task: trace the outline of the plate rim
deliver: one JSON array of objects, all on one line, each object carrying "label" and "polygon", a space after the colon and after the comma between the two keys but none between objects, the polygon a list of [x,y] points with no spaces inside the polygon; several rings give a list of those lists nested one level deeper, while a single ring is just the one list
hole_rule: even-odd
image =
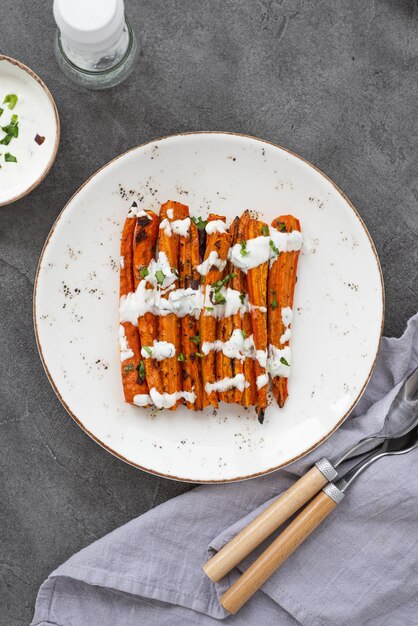
[{"label": "plate rim", "polygon": [[32,192],[46,177],[55,161],[59,145],[61,132],[60,121],[57,105],[49,89],[42,79],[35,72],[22,62],[12,57],[0,53],[0,62],[5,61],[20,68],[24,71],[39,84],[45,93],[52,106],[56,125],[55,139],[52,154],[43,171],[32,184],[20,193],[4,201],[0,201],[0,207],[1,207],[11,204]]},{"label": "plate rim", "polygon": [[[247,480],[269,474],[279,470],[304,457],[325,442],[346,420],[360,400],[372,375],[380,349],[383,333],[385,314],[385,290],[382,269],[375,245],[366,225],[360,214],[346,195],[323,171],[300,155],[274,142],[247,134],[228,131],[190,131],[168,135],[147,141],[131,148],[113,158],[89,176],[81,186],[73,193],[57,216],[52,226],[42,249],[38,263],[34,282],[33,297],[33,320],[36,343],[41,362],[48,379],[56,395],[64,408],[77,425],[95,442],[112,455],[131,466],[153,475],[175,481],[196,484],[209,484],[230,483]],[[227,479],[217,479],[201,480],[176,476],[147,468],[126,458],[102,441],[87,428],[71,410],[63,399],[47,366],[44,358],[40,342],[36,317],[36,300],[38,281],[44,255],[50,240],[59,222],[67,208],[73,200],[91,180],[106,168],[122,157],[140,148],[170,139],[187,136],[197,136],[199,135],[211,135],[239,137],[257,141],[279,149],[295,157],[313,169],[327,180],[347,203],[362,226],[369,241],[379,272],[382,300],[381,304],[382,318],[375,355],[365,382],[350,407],[332,429],[317,442],[299,454],[287,461],[271,468],[251,474]]]}]

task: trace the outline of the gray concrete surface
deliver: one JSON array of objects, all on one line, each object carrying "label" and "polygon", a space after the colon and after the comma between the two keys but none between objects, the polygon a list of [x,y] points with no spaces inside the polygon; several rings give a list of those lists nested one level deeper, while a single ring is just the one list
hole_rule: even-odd
[{"label": "gray concrete surface", "polygon": [[381,258],[386,286],[386,334],[400,335],[409,316],[418,309],[417,129],[417,4],[411,1],[322,0],[315,2],[296,0],[126,0],[127,10],[141,43],[141,56],[129,82],[107,93],[80,92],[60,73],[53,55],[54,26],[50,1],[2,0],[0,8],[0,51],[24,61],[43,77],[56,99],[61,116],[62,138],[57,161],[46,181],[27,198],[0,210],[0,626],[19,626],[30,622],[38,587],[49,572],[70,555],[112,529],[191,487],[150,476],[132,468],[104,452],[73,423],[55,396],[45,376],[37,354],[32,325],[32,289],[38,258],[53,221],[67,199],[90,174],[117,154],[150,139],[180,131],[208,129],[248,133],[280,143],[307,158],[333,178],[357,206],[374,239]]}]

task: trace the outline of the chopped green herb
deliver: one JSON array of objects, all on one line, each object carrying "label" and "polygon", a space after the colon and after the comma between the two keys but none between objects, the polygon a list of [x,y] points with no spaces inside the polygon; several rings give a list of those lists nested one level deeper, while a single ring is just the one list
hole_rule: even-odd
[{"label": "chopped green herb", "polygon": [[139,273],[142,278],[146,278],[149,274],[149,271],[147,267],[142,267],[139,271]]},{"label": "chopped green herb", "polygon": [[7,104],[9,109],[11,110],[14,109],[15,106],[18,100],[18,96],[14,94],[9,94],[5,96],[3,103]]},{"label": "chopped green herb", "polygon": [[244,339],[245,339],[247,335],[246,331],[242,330],[241,331],[242,335]]},{"label": "chopped green herb", "polygon": [[142,359],[136,369],[138,370],[140,378],[143,380],[145,380],[146,376],[144,360],[143,362]]},{"label": "chopped green herb", "polygon": [[204,230],[207,224],[207,220],[203,220],[199,215],[196,219],[196,217],[192,216],[191,218],[193,222],[199,230]]},{"label": "chopped green herb", "polygon": [[278,248],[275,245],[273,241],[274,240],[270,240],[269,244],[274,253],[278,256],[279,256],[280,252]]},{"label": "chopped green herb", "polygon": [[204,308],[208,311],[213,311],[213,307],[209,306],[207,306]]},{"label": "chopped green herb", "polygon": [[241,248],[240,252],[242,256],[247,256],[249,253],[246,248],[247,246],[247,242],[246,240],[242,240],[240,244]]},{"label": "chopped green herb", "polygon": [[200,341],[200,335],[195,335],[190,338],[193,343],[197,346],[199,345]]},{"label": "chopped green herb", "polygon": [[13,125],[11,126],[17,125],[18,121],[18,116],[17,114],[13,114],[11,118],[10,124]]},{"label": "chopped green herb", "polygon": [[8,162],[12,162],[17,163],[17,161],[16,157],[11,154],[9,152],[5,154],[5,161]]},{"label": "chopped green herb", "polygon": [[264,236],[268,236],[269,234],[269,229],[267,225],[263,225],[261,229],[262,235]]},{"label": "chopped green herb", "polygon": [[214,299],[215,303],[218,304],[223,304],[226,302],[226,298],[224,296],[221,292],[215,292]]},{"label": "chopped green herb", "polygon": [[187,360],[183,353],[180,353],[177,359],[177,360],[181,362],[185,362]]},{"label": "chopped green herb", "polygon": [[271,303],[271,307],[273,310],[277,309],[278,306],[276,293],[277,292],[273,291],[273,297]]},{"label": "chopped green herb", "polygon": [[143,346],[143,348],[151,357],[152,355],[152,348],[148,346]]},{"label": "chopped green herb", "polygon": [[287,360],[283,357],[280,358],[280,363],[281,363],[286,366],[290,367],[290,365]]},{"label": "chopped green herb", "polygon": [[286,230],[286,224],[283,222],[278,222],[277,225],[278,226],[280,231],[283,232],[287,231]]},{"label": "chopped green herb", "polygon": [[220,279],[217,281],[211,284],[212,290],[213,288],[215,292],[219,292],[222,287],[231,279],[235,278],[237,275],[234,273],[230,273],[222,279]]},{"label": "chopped green herb", "polygon": [[125,373],[126,373],[130,372],[134,370],[134,365],[132,364],[127,364],[129,365],[125,365],[123,369]]},{"label": "chopped green herb", "polygon": [[194,353],[199,357],[202,358],[204,357],[204,354],[199,352]]},{"label": "chopped green herb", "polygon": [[241,292],[239,297],[242,304],[243,306],[245,303],[245,293],[243,292]]},{"label": "chopped green herb", "polygon": [[4,136],[2,140],[0,140],[0,144],[3,145],[9,145],[13,137],[13,136],[8,134]]},{"label": "chopped green herb", "polygon": [[159,285],[162,285],[164,281],[165,277],[165,276],[162,270],[157,270],[155,273],[155,277]]},{"label": "chopped green herb", "polygon": [[0,117],[4,111],[4,109],[0,107]]}]

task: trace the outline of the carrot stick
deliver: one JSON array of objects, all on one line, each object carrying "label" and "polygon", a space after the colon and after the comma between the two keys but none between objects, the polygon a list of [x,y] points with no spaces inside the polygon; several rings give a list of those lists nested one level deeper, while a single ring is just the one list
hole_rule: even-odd
[{"label": "carrot stick", "polygon": [[[145,279],[148,273],[147,268],[154,256],[159,230],[159,217],[152,211],[148,210],[145,215],[137,218],[134,235],[134,284],[135,289],[141,281]],[[138,327],[142,346],[153,346],[154,340],[158,339],[157,332],[158,319],[152,312],[147,312],[138,319]],[[147,358],[142,360],[141,371],[145,371],[146,379],[149,389],[155,388],[160,394],[162,391],[161,376],[158,361],[152,358]],[[152,288],[152,286],[147,284],[147,288]]]},{"label": "carrot stick", "polygon": [[[296,275],[299,256],[299,250],[290,252],[281,252],[271,265],[268,280],[268,332],[269,344],[281,349],[290,344],[288,340],[282,342],[281,340],[287,328],[282,319],[282,310],[288,306],[292,310],[296,280]],[[279,406],[283,407],[288,396],[288,379],[284,377],[271,377],[272,392]],[[285,215],[277,217],[272,223],[272,227],[281,232],[291,232],[295,230],[300,231],[300,221],[290,215]]]},{"label": "carrot stick", "polygon": [[[182,391],[182,376],[181,363],[178,359],[181,353],[180,323],[177,317],[173,312],[167,315],[159,317],[158,326],[159,341],[166,341],[172,343],[175,347],[175,355],[160,362],[163,392],[171,394]],[[160,225],[158,239],[158,251],[166,254],[170,267],[178,272],[179,248],[179,235],[173,233],[169,235],[166,228],[162,228],[164,219],[166,224],[177,220],[184,219],[189,216],[189,211],[188,207],[180,203],[172,201],[168,201],[161,206],[160,215]],[[177,401],[170,410],[175,410],[181,401]],[[173,284],[178,287],[178,280]]]},{"label": "carrot stick", "polygon": [[[212,314],[216,306],[216,296],[211,287],[212,284],[220,280],[222,276],[223,268],[219,268],[219,262],[226,265],[227,257],[230,246],[230,234],[227,232],[215,232],[207,235],[204,263],[214,257],[217,264],[213,264],[207,268],[207,273],[202,276],[204,302],[204,306],[200,318],[200,337],[202,345],[207,342],[212,343],[216,340],[217,319]],[[202,376],[204,388],[204,403],[207,401],[215,407],[218,407],[218,395],[216,391],[206,392],[206,385],[214,383],[216,375],[215,358],[215,354],[214,350],[210,350],[207,354],[202,357]],[[208,222],[217,220],[225,222],[225,217],[212,214],[208,216]]]},{"label": "carrot stick", "polygon": [[[141,359],[141,348],[138,327],[128,322],[124,322],[120,324],[120,336],[121,350],[124,349],[125,354],[122,353],[122,357],[126,356],[121,363],[121,368],[122,380],[125,402],[134,403],[135,396],[142,395],[148,395],[148,388],[142,368],[140,367]],[[133,257],[133,240],[136,221],[135,216],[131,217],[126,218],[121,238],[120,252],[121,256],[120,279],[120,297],[126,296],[134,290]]]},{"label": "carrot stick", "polygon": [[[247,284],[251,309],[250,310],[252,325],[255,349],[262,352],[267,358],[267,279],[269,262],[267,261],[247,271]],[[265,235],[268,230],[268,225],[256,219],[250,219],[247,224],[245,231],[246,239],[249,240]],[[263,423],[265,410],[267,406],[267,398],[268,382],[263,385],[260,384],[256,391],[256,410],[260,423]],[[256,359],[254,363],[254,368],[256,379],[261,383],[262,377],[266,377],[266,365],[263,364],[264,359]]]},{"label": "carrot stick", "polygon": [[[250,384],[242,392],[238,389],[234,389],[234,401],[240,403],[244,406],[251,406],[255,404],[255,396],[256,384],[253,359],[246,357],[244,361],[234,360],[233,365],[234,375],[243,373],[246,381]],[[247,211],[242,214],[241,218],[236,218],[231,226],[232,241],[231,245],[235,245],[245,239],[245,230],[250,218],[249,212]],[[242,317],[239,311],[233,318],[233,329],[239,329],[240,327],[245,338],[249,338],[252,333],[251,317],[249,312],[245,312]],[[244,300],[247,294],[246,276],[239,268],[232,266],[235,276],[231,281],[232,288],[241,292],[242,299]]]},{"label": "carrot stick", "polygon": [[[198,410],[203,409],[203,388],[200,369],[200,354],[199,350],[200,342],[198,319],[191,315],[185,315],[181,320],[181,353],[184,358],[181,362],[182,372],[183,390],[196,393],[195,403],[187,402],[187,408]],[[190,288],[198,290],[200,286],[200,276],[196,269],[200,262],[199,243],[199,232],[195,224],[191,222],[187,237],[180,236],[179,251],[179,278],[180,288],[186,289]]]}]

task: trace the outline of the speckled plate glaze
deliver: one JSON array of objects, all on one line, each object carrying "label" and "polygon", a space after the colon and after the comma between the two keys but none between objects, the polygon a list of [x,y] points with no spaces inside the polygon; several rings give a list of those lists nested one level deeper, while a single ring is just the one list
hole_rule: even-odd
[{"label": "speckled plate glaze", "polygon": [[[304,455],[331,434],[339,426],[357,402],[371,374],[380,342],[383,317],[383,287],[379,262],[371,238],[356,211],[337,187],[313,166],[285,149],[254,138],[222,133],[201,133],[172,136],[136,148],[108,163],[78,190],[58,217],[41,256],[35,287],[35,325],[40,354],[51,383],[67,411],[92,438],[118,457],[144,470],[178,480],[208,482],[239,480],[270,472]],[[210,408],[199,414],[186,410],[152,412],[123,403],[118,342],[119,239],[123,222],[132,199],[155,211],[168,198],[189,204],[192,213],[205,215],[210,209],[232,218],[246,208],[257,209],[268,223],[279,214],[291,212],[300,219],[306,242],[300,259],[294,311],[290,396],[283,411],[273,404],[267,410],[264,425],[258,423],[252,410],[223,404],[215,414]]]}]

